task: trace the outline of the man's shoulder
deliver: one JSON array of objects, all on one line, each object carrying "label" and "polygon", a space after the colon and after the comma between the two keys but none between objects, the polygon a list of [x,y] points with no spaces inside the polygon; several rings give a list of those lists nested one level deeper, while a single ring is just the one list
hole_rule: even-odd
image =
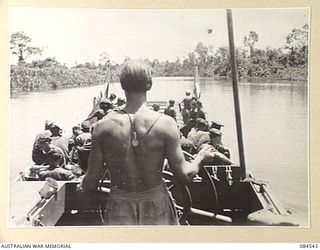
[{"label": "man's shoulder", "polygon": [[160,132],[164,134],[170,134],[173,132],[179,131],[178,130],[178,129],[176,121],[170,116],[162,114],[160,114],[160,117],[158,114],[158,120],[155,125],[155,129],[156,129]]},{"label": "man's shoulder", "polygon": [[105,117],[96,123],[105,124],[112,122],[116,122],[124,119],[122,118],[127,114],[121,110],[111,110],[105,115],[107,116],[103,116]]},{"label": "man's shoulder", "polygon": [[117,118],[112,116],[110,113],[109,115],[107,115],[102,119],[93,124],[93,134],[101,133],[101,132],[110,130],[115,124],[117,120]]},{"label": "man's shoulder", "polygon": [[163,113],[158,112],[151,110],[152,109],[141,111],[143,112],[136,113],[135,118],[136,119],[143,122],[143,124],[149,125],[155,123],[154,126],[158,128],[163,126],[164,125],[173,121],[174,121],[171,116],[166,115],[166,110],[167,111],[169,111],[168,107],[164,110],[165,112]]}]

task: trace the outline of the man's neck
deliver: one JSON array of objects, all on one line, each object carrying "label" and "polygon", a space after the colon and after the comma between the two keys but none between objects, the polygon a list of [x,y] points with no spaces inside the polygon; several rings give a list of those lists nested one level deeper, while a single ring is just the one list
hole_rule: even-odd
[{"label": "man's neck", "polygon": [[132,112],[134,113],[138,110],[143,106],[146,106],[146,102],[147,100],[146,96],[146,92],[126,92],[126,97],[127,101],[126,105],[125,110],[130,113]]}]

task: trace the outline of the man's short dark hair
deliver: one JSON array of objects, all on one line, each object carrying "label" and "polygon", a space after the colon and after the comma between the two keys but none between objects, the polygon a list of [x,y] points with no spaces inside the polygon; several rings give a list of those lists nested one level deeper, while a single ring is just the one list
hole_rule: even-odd
[{"label": "man's short dark hair", "polygon": [[120,73],[120,82],[123,89],[129,92],[145,92],[151,89],[152,83],[152,68],[142,61],[136,60],[128,60],[130,61],[125,62],[122,67]]}]

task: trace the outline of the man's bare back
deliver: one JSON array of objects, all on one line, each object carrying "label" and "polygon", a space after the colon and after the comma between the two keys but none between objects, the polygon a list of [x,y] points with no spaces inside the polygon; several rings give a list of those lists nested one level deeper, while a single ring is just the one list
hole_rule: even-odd
[{"label": "man's bare back", "polygon": [[[142,191],[151,189],[159,185],[162,181],[162,171],[165,153],[166,139],[169,133],[175,131],[168,131],[168,123],[171,124],[175,122],[162,115],[149,109],[144,105],[135,113],[129,113],[120,112],[112,114],[99,125],[99,130],[97,133],[101,134],[101,141],[104,151],[104,155],[108,155],[108,165],[110,172],[113,186],[130,191]],[[133,138],[132,129],[137,133],[138,145],[133,147],[132,143]],[[106,123],[113,124],[112,130]],[[132,122],[131,126],[130,118]]]},{"label": "man's bare back", "polygon": [[186,164],[180,143],[180,137],[176,122],[172,117],[162,115],[147,108],[146,92],[152,88],[152,74],[150,68],[142,61],[129,61],[123,64],[120,74],[120,83],[126,94],[127,104],[123,111],[114,112],[109,114],[102,120],[96,123],[92,136],[92,146],[86,174],[79,188],[81,190],[96,190],[106,164],[111,176],[111,189],[106,210],[107,223],[121,225],[169,224],[173,225],[177,224],[177,216],[167,189],[162,179],[162,171],[164,159],[168,160],[170,168],[178,181],[183,184],[187,184],[198,172],[201,165],[205,164],[206,160],[211,159],[214,155],[213,149],[207,148],[202,149],[193,162]]},{"label": "man's bare back", "polygon": [[[144,104],[135,112],[131,112],[127,109],[109,114],[106,118],[96,124],[93,134],[93,141],[94,143],[92,151],[96,153],[89,158],[97,158],[92,160],[101,159],[101,162],[106,160],[111,177],[112,186],[121,189],[129,191],[142,191],[149,190],[159,185],[162,181],[162,172],[164,159],[168,151],[173,147],[179,146],[179,135],[176,123],[171,117],[165,116],[151,110]],[[138,140],[138,145],[133,147],[132,143],[133,137],[132,130],[136,131]],[[184,161],[182,151],[181,151],[176,160]]]}]

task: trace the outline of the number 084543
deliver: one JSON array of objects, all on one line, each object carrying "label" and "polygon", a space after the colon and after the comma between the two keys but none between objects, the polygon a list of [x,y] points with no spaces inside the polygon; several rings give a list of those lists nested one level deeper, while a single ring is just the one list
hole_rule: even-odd
[{"label": "number 084543", "polygon": [[300,246],[300,248],[305,249],[317,249],[318,248],[318,244],[314,243],[301,243]]}]

